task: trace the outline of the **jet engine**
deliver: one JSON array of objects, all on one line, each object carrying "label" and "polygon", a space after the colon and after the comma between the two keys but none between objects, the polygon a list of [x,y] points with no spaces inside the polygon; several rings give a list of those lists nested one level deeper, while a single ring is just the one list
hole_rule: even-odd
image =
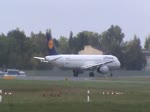
[{"label": "jet engine", "polygon": [[109,72],[109,70],[108,66],[104,65],[105,66],[102,66],[98,68],[97,67],[97,72],[103,74],[105,74]]}]

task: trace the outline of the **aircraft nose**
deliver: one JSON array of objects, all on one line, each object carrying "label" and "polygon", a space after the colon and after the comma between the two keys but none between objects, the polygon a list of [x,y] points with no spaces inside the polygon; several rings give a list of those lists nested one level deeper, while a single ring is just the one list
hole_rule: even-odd
[{"label": "aircraft nose", "polygon": [[120,61],[118,59],[117,62],[118,67],[122,66],[121,65]]},{"label": "aircraft nose", "polygon": [[118,58],[117,57],[113,58],[115,59],[115,64],[117,68],[120,68],[121,64]]}]

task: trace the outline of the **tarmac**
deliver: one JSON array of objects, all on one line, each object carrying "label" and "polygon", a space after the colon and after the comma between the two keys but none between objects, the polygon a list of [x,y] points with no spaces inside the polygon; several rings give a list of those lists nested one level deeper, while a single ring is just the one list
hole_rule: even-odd
[{"label": "tarmac", "polygon": [[97,78],[91,77],[77,77],[69,76],[71,77],[59,76],[28,76],[26,77],[16,77],[16,79],[27,80],[49,80],[53,81],[66,80],[79,81],[85,81],[90,80],[94,80]]},{"label": "tarmac", "polygon": [[[43,80],[58,81],[93,81],[102,82],[106,82],[110,83],[108,82],[112,83],[110,82],[119,83],[142,83],[140,84],[150,83],[150,81],[134,80],[134,78],[147,78],[145,79],[149,78],[150,80],[150,76],[137,76],[131,77],[133,76],[129,77],[103,77],[104,78],[96,77],[77,77],[69,76],[71,77],[59,76],[28,76],[24,77],[18,76],[19,77],[15,77],[12,79],[23,80]],[[130,79],[133,78],[132,80],[127,80]],[[4,77],[0,77],[1,79]],[[119,79],[121,78],[121,80]],[[126,79],[127,78],[129,79]]]}]

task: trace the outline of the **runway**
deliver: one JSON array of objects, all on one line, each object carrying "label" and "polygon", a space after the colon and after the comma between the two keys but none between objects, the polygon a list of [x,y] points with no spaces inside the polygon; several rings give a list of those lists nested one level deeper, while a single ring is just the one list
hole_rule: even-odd
[{"label": "runway", "polygon": [[[118,83],[118,82],[125,83],[150,83],[150,72],[148,71],[114,71],[113,73],[113,77],[109,77],[111,76],[108,74],[101,74],[95,73],[95,76],[93,77],[89,77],[89,73],[87,72],[86,72],[83,74],[79,74],[79,76],[78,77],[74,77],[72,73],[72,71],[53,70],[49,71],[34,71],[30,70],[32,71],[24,71],[26,72],[26,76],[27,77],[21,76],[14,77],[14,79],[21,80],[41,80],[58,81],[86,81],[109,82],[107,83],[111,82]],[[0,79],[3,79],[3,77],[1,74]]]},{"label": "runway", "polygon": [[77,77],[69,76],[71,77],[66,76],[68,77],[62,76],[29,76],[25,77],[16,77],[16,79],[27,80],[48,80],[55,81],[66,80],[79,81],[93,80],[96,80],[96,78],[92,77],[94,78],[88,77]]},{"label": "runway", "polygon": [[[42,80],[57,81],[90,81],[99,82],[116,83],[138,83],[143,84],[147,83],[150,84],[150,76],[144,76],[140,77],[142,76],[126,77],[106,77],[108,78],[102,77],[104,78],[100,77],[102,78],[98,77],[77,77],[69,76],[71,77],[59,76],[28,76],[26,77],[16,77],[13,79],[20,80],[40,80],[38,81]],[[137,79],[139,80],[134,80]]]}]

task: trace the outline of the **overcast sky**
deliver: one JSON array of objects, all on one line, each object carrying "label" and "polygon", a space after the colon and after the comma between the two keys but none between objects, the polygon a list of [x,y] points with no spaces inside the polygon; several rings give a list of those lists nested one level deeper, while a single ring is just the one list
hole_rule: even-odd
[{"label": "overcast sky", "polygon": [[135,33],[141,40],[143,45],[146,36],[150,34],[150,0],[0,0],[0,33],[7,34],[7,32],[17,27],[25,31],[26,35],[30,35],[32,31],[36,33],[40,31],[45,32],[46,29],[51,28],[53,37],[57,38],[61,36],[69,36],[69,31],[73,31],[74,35],[81,31],[86,30],[101,33],[106,30],[112,25],[119,25],[122,29],[122,30],[125,35],[125,41],[132,39]]}]

